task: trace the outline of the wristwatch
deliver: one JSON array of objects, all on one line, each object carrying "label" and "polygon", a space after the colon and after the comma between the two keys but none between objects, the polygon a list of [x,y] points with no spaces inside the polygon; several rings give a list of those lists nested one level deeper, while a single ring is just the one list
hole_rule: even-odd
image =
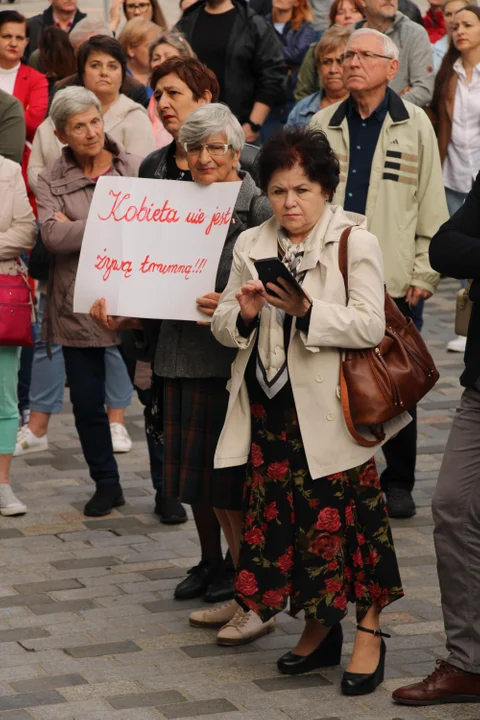
[{"label": "wristwatch", "polygon": [[262,125],[254,122],[253,121],[249,119],[248,122],[251,128],[254,133],[259,133],[262,127]]}]

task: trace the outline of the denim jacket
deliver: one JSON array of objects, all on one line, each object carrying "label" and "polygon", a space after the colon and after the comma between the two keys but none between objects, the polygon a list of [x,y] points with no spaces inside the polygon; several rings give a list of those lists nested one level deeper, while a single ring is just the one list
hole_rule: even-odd
[{"label": "denim jacket", "polygon": [[322,95],[322,91],[318,91],[301,100],[296,104],[288,116],[286,124],[287,127],[298,126],[304,127],[308,125],[315,114],[320,111],[320,104]]}]

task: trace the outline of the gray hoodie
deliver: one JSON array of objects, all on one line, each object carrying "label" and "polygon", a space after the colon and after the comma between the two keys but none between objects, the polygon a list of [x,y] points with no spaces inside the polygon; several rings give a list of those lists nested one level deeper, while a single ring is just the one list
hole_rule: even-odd
[{"label": "gray hoodie", "polygon": [[[434,86],[433,59],[432,50],[426,30],[417,23],[413,21],[397,10],[393,23],[385,34],[391,38],[399,50],[399,69],[397,74],[390,83],[390,87],[400,95],[406,86],[412,89],[401,98],[421,107],[429,105],[432,99]],[[357,24],[357,28],[365,26],[366,20]]]}]

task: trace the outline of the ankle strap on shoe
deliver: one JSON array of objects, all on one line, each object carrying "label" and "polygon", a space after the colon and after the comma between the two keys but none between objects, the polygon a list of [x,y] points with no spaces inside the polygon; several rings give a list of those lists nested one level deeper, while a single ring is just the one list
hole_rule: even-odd
[{"label": "ankle strap on shoe", "polygon": [[356,629],[364,632],[369,633],[377,637],[387,638],[391,638],[391,634],[384,633],[380,630],[373,630],[362,626],[358,624]]}]

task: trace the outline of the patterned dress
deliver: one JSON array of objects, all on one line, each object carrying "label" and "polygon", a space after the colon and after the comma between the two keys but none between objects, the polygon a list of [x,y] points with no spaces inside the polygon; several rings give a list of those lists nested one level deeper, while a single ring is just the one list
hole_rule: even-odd
[{"label": "patterned dress", "polygon": [[254,610],[264,622],[285,608],[289,599],[292,615],[303,609],[307,618],[313,618],[327,626],[332,626],[346,615],[348,602],[357,602],[357,620],[361,620],[373,603],[379,610],[403,596],[403,592],[387,514],[375,464],[373,459],[361,466],[314,480],[309,473],[290,381],[271,400],[266,396],[256,379],[254,351],[247,369],[246,378],[251,407],[252,441],[244,497],[245,524],[236,583],[236,598],[241,606]]}]

